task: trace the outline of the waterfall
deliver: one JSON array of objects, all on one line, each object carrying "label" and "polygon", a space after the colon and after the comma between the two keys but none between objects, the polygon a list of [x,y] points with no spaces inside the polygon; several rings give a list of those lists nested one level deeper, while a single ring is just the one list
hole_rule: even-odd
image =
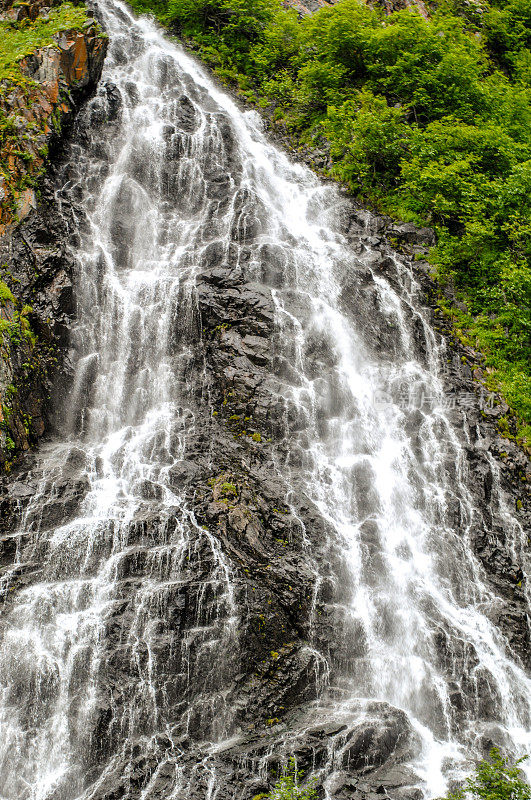
[{"label": "waterfall", "polygon": [[346,796],[351,775],[376,773],[392,797],[438,796],[491,742],[518,756],[531,748],[531,681],[498,620],[505,604],[473,550],[473,532],[487,524],[504,539],[509,570],[522,562],[523,533],[508,509],[492,465],[488,514],[472,490],[465,438],[444,392],[445,345],[427,321],[411,265],[390,250],[367,224],[348,229],[349,200],[270,144],[256,112],[242,111],[188,54],[117,0],[101,0],[100,10],[111,44],[99,92],[81,112],[65,164],[57,177],[57,201],[70,219],[78,311],[71,337],[76,371],[61,414],[60,433],[42,447],[23,480],[30,487],[19,527],[11,534],[17,555],[2,579],[4,602],[0,617],[0,792],[1,800],[94,800],[106,798],[251,798],[264,785],[270,765],[292,753],[319,779],[327,798]]}]

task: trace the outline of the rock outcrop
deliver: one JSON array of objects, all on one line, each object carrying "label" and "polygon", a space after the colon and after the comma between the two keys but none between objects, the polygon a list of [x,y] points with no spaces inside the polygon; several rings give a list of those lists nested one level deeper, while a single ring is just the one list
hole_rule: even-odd
[{"label": "rock outcrop", "polygon": [[[56,157],[73,118],[82,101],[96,86],[102,70],[107,41],[96,21],[87,15],[84,30],[61,30],[54,36],[55,44],[35,50],[17,63],[21,78],[5,79],[0,86],[0,110],[4,131],[0,153],[3,170],[0,180],[0,287],[4,287],[0,297],[0,471],[40,438],[46,427],[46,408],[51,389],[51,382],[64,355],[66,326],[74,308],[71,278],[72,263],[66,247],[65,223],[59,213],[45,172]],[[50,10],[44,0],[16,5],[3,2],[1,18],[15,23],[47,20]]]},{"label": "rock outcrop", "polygon": [[[431,7],[435,4],[428,2],[423,2],[423,0],[366,0],[367,4],[374,7],[381,8],[387,15],[407,8],[416,10],[423,16],[427,18]],[[315,12],[321,8],[335,4],[336,0],[285,0],[284,5],[288,8],[293,8],[301,16],[306,16]]]}]

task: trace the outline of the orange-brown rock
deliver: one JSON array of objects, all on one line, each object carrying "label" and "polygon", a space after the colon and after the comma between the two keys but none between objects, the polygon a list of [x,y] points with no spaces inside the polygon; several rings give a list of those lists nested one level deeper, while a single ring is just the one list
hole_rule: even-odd
[{"label": "orange-brown rock", "polygon": [[[106,51],[107,40],[102,34],[95,22],[83,31],[75,30],[64,31],[56,35],[56,44],[39,49],[22,60],[20,64],[21,73],[32,80],[31,86],[3,84],[0,88],[0,111],[12,124],[12,133],[4,139],[0,153],[0,158],[8,168],[8,175],[0,187],[0,237],[13,221],[27,211],[27,196],[23,188],[24,183],[32,182],[43,168],[49,149],[58,138],[61,129],[71,116],[76,104],[86,91],[95,86],[100,76]],[[37,14],[43,3],[39,0],[31,8],[36,7]],[[3,14],[9,13],[4,4]]]},{"label": "orange-brown rock", "polygon": [[[4,299],[0,304],[0,473],[44,433],[44,409],[57,361],[59,333],[69,312],[68,259],[61,237],[64,233],[58,215],[54,215],[53,193],[43,180],[39,199],[34,187],[47,167],[48,153],[57,147],[82,98],[97,86],[105,56],[107,41],[97,24],[88,20],[84,30],[66,30],[56,35],[54,44],[38,49],[20,61],[21,79],[0,83],[0,113],[4,122],[0,153],[2,170],[0,177],[0,276],[16,297],[16,303]],[[0,19],[33,20],[51,4],[50,0],[37,0],[12,7],[13,0],[0,0]],[[54,287],[60,280],[62,294],[59,302]],[[45,238],[39,247],[33,246],[40,236]]]},{"label": "orange-brown rock", "polygon": [[14,21],[18,22],[27,19],[33,21],[38,17],[40,12],[48,8],[54,4],[53,0],[33,0],[33,2],[17,2],[15,6],[12,0],[0,0],[0,19]]}]

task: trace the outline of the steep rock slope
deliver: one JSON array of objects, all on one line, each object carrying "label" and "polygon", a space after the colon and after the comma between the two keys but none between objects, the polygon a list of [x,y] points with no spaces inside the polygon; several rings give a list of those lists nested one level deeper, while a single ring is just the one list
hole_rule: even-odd
[{"label": "steep rock slope", "polygon": [[[427,678],[403,690],[414,714],[437,736],[462,736],[477,754],[506,739],[501,722],[509,705],[497,683],[497,658],[484,662],[483,640],[465,626],[477,602],[509,680],[517,676],[529,652],[520,537],[491,453],[504,446],[487,419],[497,405],[480,406],[464,351],[447,352],[425,299],[432,284],[417,265],[431,234],[370,216],[288,163],[263,140],[256,120],[245,118],[196,71],[193,64],[144,23],[137,23],[110,2],[108,11],[116,31],[109,69],[96,97],[80,116],[69,159],[57,181],[61,197],[73,187],[77,221],[72,236],[85,270],[77,289],[83,312],[76,328],[79,358],[65,413],[65,439],[25,464],[2,493],[3,624],[15,639],[22,618],[33,641],[60,642],[40,662],[27,647],[14,668],[8,647],[1,651],[10,683],[5,708],[20,747],[19,762],[7,763],[6,786],[15,798],[56,768],[61,797],[248,800],[271,786],[279,760],[294,752],[304,770],[315,770],[333,798],[420,798],[419,779],[410,764],[423,755],[419,731],[395,701],[365,699],[369,654],[377,648],[375,696],[393,675],[394,659],[409,657],[401,618],[414,605],[427,628],[426,642],[415,642],[444,687],[442,700]],[[396,609],[392,519],[380,528],[388,487],[402,468],[412,487],[412,496],[395,484],[397,517],[414,506],[396,556],[413,577]],[[408,548],[429,520],[428,555],[440,563],[442,580],[453,587],[466,620],[450,616],[425,571],[429,558],[418,569]],[[364,413],[363,380],[342,333],[389,384],[375,431],[372,399]],[[339,466],[358,540],[350,553],[335,508],[333,461],[342,447],[352,448]],[[402,437],[382,481],[373,454],[396,404]],[[377,600],[373,626],[358,615],[352,600],[360,583]],[[514,480],[525,477],[525,467],[508,445]],[[296,204],[307,203],[301,231],[289,216]],[[443,394],[428,377],[443,364]],[[63,609],[72,623],[67,638],[59,636]],[[338,291],[327,306],[328,276]],[[345,327],[319,327],[323,315]],[[351,384],[344,380],[344,358],[350,358]],[[476,547],[492,583],[471,555]],[[329,439],[332,462],[319,462]],[[404,253],[398,256],[390,240],[402,241]],[[527,695],[515,693],[523,716]],[[46,731],[42,752],[32,744]],[[68,735],[54,722],[68,718]],[[407,396],[416,381],[422,397]],[[119,69],[127,62],[136,81]]]},{"label": "steep rock slope", "polygon": [[[0,86],[0,118],[2,126],[0,196],[0,468],[4,469],[43,434],[46,426],[46,410],[52,379],[64,355],[67,323],[74,309],[71,278],[72,263],[66,249],[66,230],[63,216],[58,213],[50,184],[45,174],[50,165],[49,154],[56,156],[71,125],[72,119],[84,98],[93,91],[101,74],[107,43],[97,23],[80,8],[64,13],[65,6],[51,9],[41,0],[33,3],[15,5],[4,1],[0,15],[6,51],[6,66]],[[52,43],[32,50],[32,43],[48,38]],[[80,29],[69,27],[74,22]]]}]

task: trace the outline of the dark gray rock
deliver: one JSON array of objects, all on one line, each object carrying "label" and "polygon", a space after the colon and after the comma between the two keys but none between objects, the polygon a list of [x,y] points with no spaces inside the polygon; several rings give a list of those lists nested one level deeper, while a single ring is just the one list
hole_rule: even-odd
[{"label": "dark gray rock", "polygon": [[[418,777],[405,765],[418,755],[419,741],[404,713],[383,703],[362,704],[336,720],[325,703],[327,686],[341,693],[341,682],[366,655],[368,643],[361,627],[342,617],[353,591],[340,544],[318,509],[300,488],[308,443],[308,419],[287,397],[286,387],[301,380],[289,366],[289,334],[280,348],[271,289],[290,291],[289,248],[261,244],[255,265],[250,254],[266,222],[259,198],[239,185],[241,171],[235,134],[227,118],[219,126],[223,152],[204,165],[205,188],[193,202],[208,202],[212,216],[198,233],[198,272],[191,301],[183,296],[182,313],[172,321],[171,349],[178,354],[184,341],[189,358],[179,380],[189,417],[179,408],[166,452],[167,476],[138,483],[139,511],[120,533],[125,547],[114,565],[113,597],[106,610],[97,680],[100,692],[90,723],[92,736],[84,754],[83,773],[67,777],[79,795],[88,787],[94,800],[138,800],[148,788],[153,797],[175,795],[179,770],[189,776],[186,798],[205,800],[214,774],[218,800],[249,799],[272,788],[280,762],[294,753],[304,770],[322,770],[333,778],[336,798],[419,800]],[[446,375],[448,394],[457,399],[454,423],[458,436],[468,444],[469,483],[480,512],[470,538],[499,598],[495,621],[507,634],[509,645],[523,660],[530,654],[520,571],[497,515],[500,500],[489,454],[508,466],[501,485],[514,493],[513,479],[528,467],[519,449],[500,440],[491,421],[503,412],[499,401],[483,419],[470,370],[462,367],[463,350],[455,347]],[[369,266],[361,260],[345,277],[339,305],[358,324],[367,347],[384,359],[397,359],[402,348],[393,319],[386,318],[371,269],[402,291],[404,316],[412,315],[412,344],[420,358],[426,349],[426,330],[385,237],[419,248],[433,244],[433,235],[343,206],[339,225],[361,256],[377,245]],[[0,490],[0,568],[14,570],[13,591],[36,579],[45,560],[45,544],[30,552],[34,558],[15,564],[20,543],[15,530],[23,512],[43,530],[55,529],[75,518],[87,492],[87,468],[101,474],[101,464],[88,464],[81,448],[73,448],[56,474],[43,475],[29,462]],[[41,215],[13,240],[15,268],[23,286],[36,297],[35,321],[51,318],[49,340],[63,343],[74,309],[71,272],[63,218],[58,218],[50,199],[48,222]],[[435,661],[450,681],[454,727],[462,722],[468,695],[475,698],[485,719],[499,701],[471,646],[455,638],[433,608]],[[178,77],[170,60],[161,64],[160,80],[177,106],[176,122],[165,130],[164,197],[186,213],[194,212],[175,176],[198,122],[193,100],[178,89]],[[352,467],[353,499],[362,518],[361,537],[364,579],[377,585],[382,564],[375,476],[368,461]],[[331,337],[308,328],[304,355],[308,376],[324,387],[317,423],[324,428],[343,406],[342,391],[333,373],[338,359]],[[99,125],[113,125],[121,114],[116,88],[108,84],[78,134],[94,153],[101,146]],[[147,664],[157,665],[152,700],[160,715],[156,734],[148,712],[129,717],[130,699],[144,689]],[[123,266],[127,266],[130,197],[126,186],[113,223],[113,241]],[[113,552],[114,519],[96,529],[87,572]],[[164,592],[142,595],[154,636],[130,635],[144,607],[137,600],[153,575],[164,576]],[[218,209],[232,214],[230,246],[220,240],[215,217]],[[421,408],[409,416],[405,429],[417,451],[423,417]],[[461,531],[465,514],[458,498],[449,503],[452,527]],[[166,487],[180,497],[179,506],[161,507],[160,499]],[[141,157],[134,166],[136,181],[148,180],[149,166]],[[433,287],[423,271],[420,278],[434,319]],[[42,251],[38,281],[30,275],[36,250]],[[292,298],[306,324],[312,318],[302,299]],[[183,424],[190,430],[183,449],[177,434]],[[456,460],[450,451],[444,465],[455,476]],[[61,574],[76,575],[77,563],[64,563]],[[204,656],[216,648],[222,638],[223,658]],[[228,620],[237,620],[236,634],[226,635]],[[40,485],[43,502],[31,504]],[[91,371],[84,394],[89,405]],[[226,572],[230,574],[231,594],[226,593]],[[65,356],[61,375],[69,379]],[[156,571],[165,560],[172,568]]]}]

